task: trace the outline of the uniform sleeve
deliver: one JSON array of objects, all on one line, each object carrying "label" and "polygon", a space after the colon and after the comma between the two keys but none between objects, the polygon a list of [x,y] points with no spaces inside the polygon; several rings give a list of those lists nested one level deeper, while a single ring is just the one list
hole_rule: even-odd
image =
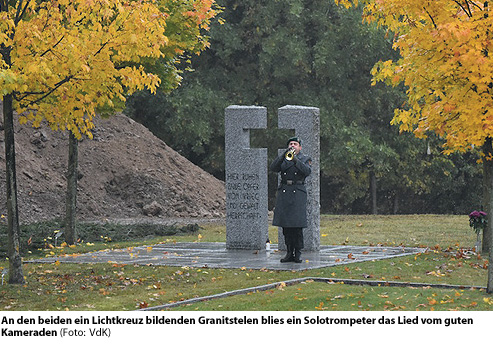
[{"label": "uniform sleeve", "polygon": [[283,161],[284,157],[284,155],[280,155],[272,162],[270,166],[270,170],[274,172],[280,172],[281,170],[281,165]]},{"label": "uniform sleeve", "polygon": [[298,168],[300,172],[304,174],[305,177],[309,176],[311,173],[311,161],[312,161],[311,157],[307,156],[302,156],[300,159],[299,157],[295,163],[295,166]]}]

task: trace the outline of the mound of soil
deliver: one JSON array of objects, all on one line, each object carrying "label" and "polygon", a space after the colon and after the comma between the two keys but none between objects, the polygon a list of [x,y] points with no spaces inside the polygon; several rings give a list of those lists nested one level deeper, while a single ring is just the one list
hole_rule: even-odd
[{"label": "mound of soil", "polygon": [[[140,219],[151,219],[157,222],[172,218],[222,218],[225,214],[225,192],[224,183],[201,169],[176,152],[155,136],[143,126],[120,113],[109,118],[95,118],[94,140],[84,139],[79,143],[79,174],[77,206],[79,219],[85,221]],[[64,217],[68,149],[68,132],[54,132],[47,128],[34,129],[26,125],[21,127],[16,120],[16,155],[19,213],[20,221],[24,223]],[[4,133],[0,137],[0,212],[6,215]]]}]

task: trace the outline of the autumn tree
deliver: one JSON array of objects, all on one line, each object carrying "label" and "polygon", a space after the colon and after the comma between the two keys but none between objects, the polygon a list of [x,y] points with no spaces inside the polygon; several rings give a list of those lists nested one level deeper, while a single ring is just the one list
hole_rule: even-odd
[{"label": "autumn tree", "polygon": [[[160,79],[160,89],[162,93],[167,93],[178,86],[181,80],[180,71],[177,66],[181,60],[186,59],[183,63],[190,64],[189,53],[197,55],[208,45],[208,37],[204,35],[204,30],[208,30],[210,20],[217,12],[213,1],[207,0],[178,1],[174,0],[161,0],[157,2],[161,9],[165,9],[166,19],[165,35],[168,40],[165,46],[160,47],[164,55],[158,58],[154,57],[141,58],[135,65],[144,65],[146,71],[158,75]],[[67,174],[67,182],[64,233],[66,243],[73,244],[77,238],[76,225],[77,186],[78,178],[78,138],[70,131],[69,136],[69,156]],[[118,101],[118,106],[110,107],[111,113],[116,109],[121,110],[122,101]],[[97,109],[101,112],[107,113],[107,107]],[[155,97],[155,92],[151,90],[151,94]]]},{"label": "autumn tree", "polygon": [[21,266],[13,122],[13,112],[18,111],[21,123],[36,126],[46,123],[52,130],[67,130],[76,138],[86,135],[91,138],[92,120],[98,110],[109,112],[121,109],[127,94],[144,88],[154,92],[160,85],[167,89],[171,89],[179,84],[180,78],[176,65],[185,51],[201,52],[207,45],[207,40],[201,32],[215,14],[213,0],[167,0],[153,1],[139,0],[53,0],[49,1],[19,0],[0,0],[0,88],[2,92],[7,172],[7,193],[9,260],[9,283],[23,283],[24,279]]},{"label": "autumn tree", "polygon": [[[493,176],[493,151],[491,145],[493,134],[493,115],[491,111],[493,99],[493,83],[492,32],[493,20],[490,13],[489,1],[460,0],[411,0],[404,2],[397,0],[363,0],[364,8],[364,19],[369,22],[374,22],[394,32],[393,46],[401,53],[398,61],[384,60],[377,63],[373,69],[374,81],[383,81],[390,85],[405,84],[407,91],[407,103],[395,111],[392,123],[400,126],[401,131],[412,131],[418,137],[425,137],[430,133],[436,133],[444,142],[444,152],[449,154],[456,151],[466,151],[475,147],[483,150],[482,157],[486,182],[484,186],[488,191],[486,206],[489,226],[493,223],[492,205]],[[493,265],[492,236],[490,230],[488,238],[484,240],[490,253],[489,262]],[[493,266],[489,266],[488,293],[493,292]],[[334,0],[338,3],[348,6],[357,5],[359,0]]]}]

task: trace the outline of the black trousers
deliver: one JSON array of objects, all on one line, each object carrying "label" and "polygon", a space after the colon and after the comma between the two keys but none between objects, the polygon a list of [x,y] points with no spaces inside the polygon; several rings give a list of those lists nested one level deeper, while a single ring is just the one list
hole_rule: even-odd
[{"label": "black trousers", "polygon": [[283,228],[283,234],[285,239],[285,243],[288,248],[290,247],[294,249],[301,249],[304,247],[303,234],[303,228]]}]

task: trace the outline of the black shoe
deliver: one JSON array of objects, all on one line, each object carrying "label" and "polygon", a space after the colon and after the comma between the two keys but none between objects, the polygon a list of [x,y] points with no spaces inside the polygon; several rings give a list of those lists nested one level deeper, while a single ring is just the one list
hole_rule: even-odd
[{"label": "black shoe", "polygon": [[292,253],[288,252],[285,256],[286,257],[281,258],[280,261],[282,263],[289,262],[293,262],[295,259]]},{"label": "black shoe", "polygon": [[295,253],[293,261],[296,263],[300,263],[303,261],[300,259],[301,253],[301,251],[299,250],[295,250]]},{"label": "black shoe", "polygon": [[291,246],[287,246],[287,252],[284,258],[281,258],[280,262],[282,263],[289,262],[293,262],[294,260],[293,248]]}]

